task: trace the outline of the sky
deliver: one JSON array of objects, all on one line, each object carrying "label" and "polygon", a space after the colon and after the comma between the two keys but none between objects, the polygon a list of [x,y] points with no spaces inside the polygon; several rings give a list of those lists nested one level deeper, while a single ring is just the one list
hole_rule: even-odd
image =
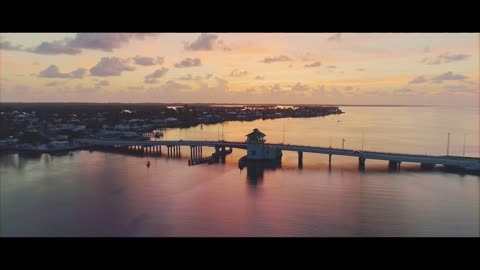
[{"label": "sky", "polygon": [[479,33],[474,33],[0,33],[0,102],[78,102],[245,103],[387,105],[426,105],[479,106]]}]

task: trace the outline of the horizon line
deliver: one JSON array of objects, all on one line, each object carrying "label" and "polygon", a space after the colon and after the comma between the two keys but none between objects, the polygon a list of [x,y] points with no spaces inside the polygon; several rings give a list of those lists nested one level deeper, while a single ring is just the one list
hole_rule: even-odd
[{"label": "horizon line", "polygon": [[311,103],[240,103],[218,102],[207,103],[203,102],[163,102],[165,103],[159,102],[70,102],[66,101],[64,102],[54,101],[50,102],[46,101],[38,102],[28,101],[30,102],[14,101],[7,101],[9,102],[0,101],[0,104],[67,104],[124,104],[133,105],[137,104],[166,105],[209,105],[242,105],[275,106],[305,106],[309,105],[310,106],[314,105],[321,106],[333,106],[372,107],[480,107],[480,105],[419,105],[397,104],[333,104]]}]

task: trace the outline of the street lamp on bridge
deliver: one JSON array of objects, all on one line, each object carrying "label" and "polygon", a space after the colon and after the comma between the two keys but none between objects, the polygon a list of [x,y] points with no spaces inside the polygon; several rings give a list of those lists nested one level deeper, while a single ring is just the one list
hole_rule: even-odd
[{"label": "street lamp on bridge", "polygon": [[362,130],[362,148],[361,146],[363,152],[364,148],[364,130]]},{"label": "street lamp on bridge", "polygon": [[449,145],[450,137],[450,133],[448,133],[447,142],[447,157],[449,154]]}]

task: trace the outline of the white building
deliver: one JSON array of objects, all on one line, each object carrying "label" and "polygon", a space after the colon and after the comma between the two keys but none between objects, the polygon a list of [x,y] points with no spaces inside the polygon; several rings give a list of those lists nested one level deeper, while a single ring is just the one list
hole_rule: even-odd
[{"label": "white building", "polygon": [[275,148],[271,146],[265,145],[265,141],[264,137],[267,136],[256,128],[251,133],[246,135],[247,139],[246,141],[247,145],[247,159],[256,160],[276,160],[281,158],[282,154],[281,150]]}]

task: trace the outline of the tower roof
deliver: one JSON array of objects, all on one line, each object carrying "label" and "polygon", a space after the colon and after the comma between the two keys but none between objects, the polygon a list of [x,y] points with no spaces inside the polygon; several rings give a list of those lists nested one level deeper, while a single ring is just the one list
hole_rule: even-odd
[{"label": "tower roof", "polygon": [[246,135],[248,138],[249,139],[253,139],[266,137],[264,136],[267,136],[256,128],[252,132]]}]

